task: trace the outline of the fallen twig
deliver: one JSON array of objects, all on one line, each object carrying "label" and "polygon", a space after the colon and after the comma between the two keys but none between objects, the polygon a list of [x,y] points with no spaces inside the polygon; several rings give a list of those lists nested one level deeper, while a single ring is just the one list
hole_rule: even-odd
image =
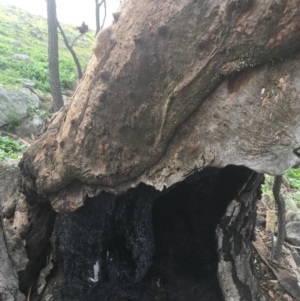
[{"label": "fallen twig", "polygon": [[284,244],[291,248],[298,249],[300,249],[300,247],[299,246],[295,246],[290,244],[286,242],[284,242]]},{"label": "fallen twig", "polygon": [[299,297],[300,295],[300,288],[298,284],[298,282],[294,277],[289,274],[286,269],[278,265],[276,267],[271,264],[269,260],[270,256],[270,253],[267,247],[259,236],[257,236],[255,241],[252,242],[252,243],[258,254],[266,265],[269,267],[281,285],[289,294],[295,298]]}]

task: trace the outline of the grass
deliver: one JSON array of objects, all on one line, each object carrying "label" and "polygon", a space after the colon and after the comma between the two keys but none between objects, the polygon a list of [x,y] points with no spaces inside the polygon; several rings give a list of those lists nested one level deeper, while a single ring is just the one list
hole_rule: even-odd
[{"label": "grass", "polygon": [[[24,77],[31,80],[36,83],[36,89],[44,93],[50,93],[48,62],[47,29],[47,20],[40,16],[33,15],[14,7],[0,5],[0,84],[5,88],[18,88],[22,87]],[[59,33],[59,57],[61,85],[63,91],[73,89],[73,83],[76,79],[76,68],[71,55],[65,46]],[[88,37],[82,37],[75,44],[74,48],[83,70],[92,54],[92,49],[94,34],[92,31],[88,33]],[[74,26],[61,24],[71,44],[78,33]],[[19,61],[13,58],[13,54],[27,54],[30,58],[30,62]],[[30,31],[39,30],[42,35],[41,39],[34,36]]]},{"label": "grass", "polygon": [[[24,79],[28,79],[34,82],[36,85],[34,89],[42,95],[50,95],[50,91],[48,61],[48,49],[47,20],[41,16],[33,15],[16,7],[0,5],[0,85],[6,89],[18,89],[22,87]],[[65,45],[59,32],[59,58],[60,76],[61,86],[64,93],[67,90],[73,90],[73,84],[76,80],[76,67],[72,57]],[[25,148],[20,142],[8,137],[2,137],[0,132],[0,162],[7,158],[16,159],[20,158]],[[92,54],[93,41],[95,32],[91,31],[87,35],[77,40],[73,48],[76,53],[82,68],[84,69]],[[74,26],[61,24],[70,43],[80,34]],[[11,128],[17,127],[20,121],[18,116],[12,112],[10,117],[9,124]],[[25,54],[29,56],[29,61],[24,61],[16,60],[13,56],[16,54]],[[29,115],[35,113],[42,117],[46,116],[48,112],[42,108],[33,112],[29,111]],[[41,33],[41,38],[34,35],[33,31]]]},{"label": "grass", "polygon": [[300,207],[300,190],[299,192],[300,186],[300,169],[298,168],[292,168],[294,169],[290,169],[286,175],[289,183],[293,191],[291,191],[287,193],[287,197],[293,199],[299,209]]},{"label": "grass", "polygon": [[0,162],[7,158],[14,159],[19,159],[22,155],[26,148],[24,145],[22,145],[20,141],[16,141],[9,137],[2,137],[0,132]]},{"label": "grass", "polygon": [[[283,196],[290,199],[294,201],[300,210],[300,168],[291,168],[285,175],[285,176],[290,187],[288,188],[282,189]],[[272,187],[273,187],[274,177],[268,176],[266,176],[265,184],[263,186],[262,184],[262,189],[263,193],[269,195],[270,199],[275,199],[273,198]]]}]

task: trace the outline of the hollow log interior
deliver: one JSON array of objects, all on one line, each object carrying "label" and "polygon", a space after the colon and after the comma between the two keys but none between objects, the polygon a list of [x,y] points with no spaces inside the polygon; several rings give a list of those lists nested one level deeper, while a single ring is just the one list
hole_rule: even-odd
[{"label": "hollow log interior", "polygon": [[247,182],[256,173],[244,167],[228,166],[222,169],[211,168],[195,173],[182,182],[160,192],[141,183],[137,188],[128,190],[125,194],[118,196],[103,192],[99,196],[87,199],[85,205],[73,213],[58,214],[55,228],[59,257],[56,264],[64,273],[64,282],[62,292],[64,300],[95,300],[120,301],[149,300],[187,301],[191,300],[222,301],[223,297],[217,276],[218,260],[216,228],[229,203],[243,193]]}]

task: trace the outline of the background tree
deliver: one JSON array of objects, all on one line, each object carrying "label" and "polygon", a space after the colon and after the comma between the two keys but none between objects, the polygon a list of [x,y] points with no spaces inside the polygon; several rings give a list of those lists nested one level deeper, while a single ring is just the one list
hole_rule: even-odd
[{"label": "background tree", "polygon": [[54,112],[60,110],[63,106],[63,99],[61,89],[59,71],[59,65],[58,42],[57,22],[56,7],[56,0],[47,0],[47,11],[48,33],[48,56],[49,64],[50,82],[50,86],[53,102],[53,106]]},{"label": "background tree", "polygon": [[[106,0],[95,0],[95,4],[96,22],[96,35],[103,27],[105,23],[106,17]],[[104,15],[103,20],[101,25],[100,23],[100,9],[102,5],[103,7]]]}]

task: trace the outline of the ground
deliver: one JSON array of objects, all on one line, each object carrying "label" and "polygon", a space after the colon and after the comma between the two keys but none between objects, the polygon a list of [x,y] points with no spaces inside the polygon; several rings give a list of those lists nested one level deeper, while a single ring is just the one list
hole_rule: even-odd
[{"label": "ground", "polygon": [[[287,243],[284,246],[284,251],[281,258],[279,263],[270,261],[268,266],[261,256],[254,248],[253,253],[255,259],[254,262],[256,271],[259,278],[259,282],[261,290],[265,297],[266,301],[291,301],[295,300],[280,284],[276,276],[270,267],[271,266],[276,269],[280,268],[286,271],[290,274],[295,276],[295,271],[291,265],[291,257],[290,252],[296,250]],[[266,249],[271,253],[272,247],[272,231],[269,231],[268,220],[267,223],[256,227],[256,240],[263,244]],[[265,217],[268,215],[267,211],[276,211],[274,203],[270,202],[266,204],[263,197],[262,201],[258,201],[257,212],[258,214]],[[299,266],[296,271],[300,272]]]}]

